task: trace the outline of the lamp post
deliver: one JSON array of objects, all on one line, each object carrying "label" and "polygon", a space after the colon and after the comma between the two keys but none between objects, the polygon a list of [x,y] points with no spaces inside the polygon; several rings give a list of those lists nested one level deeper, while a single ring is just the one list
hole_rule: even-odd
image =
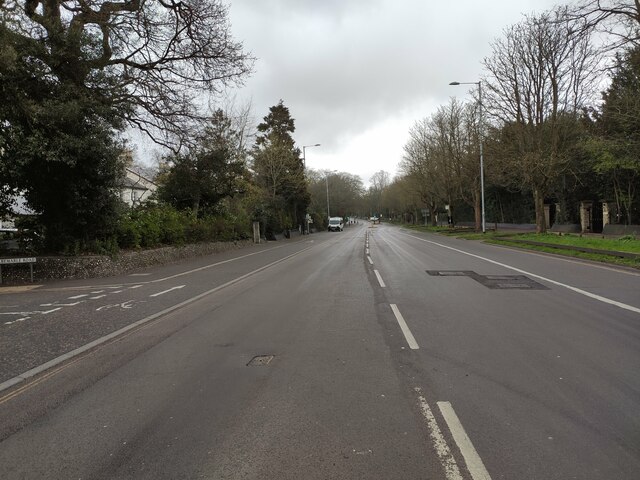
[{"label": "lamp post", "polygon": [[338,170],[334,170],[330,171],[327,171],[325,176],[326,186],[327,206],[327,208],[328,222],[331,217],[330,216],[329,196],[328,178],[329,174],[338,172],[336,171]]},{"label": "lamp post", "polygon": [[[317,147],[321,146],[321,144],[317,143],[318,144],[307,145],[303,145],[303,173],[305,173],[306,169],[306,148]],[[306,233],[308,234],[310,233],[309,220],[309,216],[307,211],[305,214],[305,225]],[[303,234],[305,233],[303,230]]]},{"label": "lamp post", "polygon": [[482,232],[486,234],[485,213],[485,203],[484,180],[483,153],[483,145],[484,123],[483,113],[482,94],[482,81],[472,82],[458,82],[454,81],[449,84],[454,86],[461,85],[478,85],[478,96],[480,122],[480,138],[479,142],[480,158],[480,171],[481,193],[481,208],[482,228]]},{"label": "lamp post", "polygon": [[318,143],[316,144],[303,146],[303,166],[306,170],[306,148],[317,147],[322,145]]}]

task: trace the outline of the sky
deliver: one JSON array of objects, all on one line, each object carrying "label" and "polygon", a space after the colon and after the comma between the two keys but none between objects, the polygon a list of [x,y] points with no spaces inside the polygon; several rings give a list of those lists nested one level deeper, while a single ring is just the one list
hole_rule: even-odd
[{"label": "sky", "polygon": [[237,102],[251,102],[254,119],[259,122],[281,98],[295,120],[296,130],[293,135],[298,146],[320,143],[320,147],[305,149],[308,168],[337,170],[359,175],[366,184],[373,173],[382,169],[395,176],[412,125],[418,120],[429,116],[453,96],[470,99],[469,86],[449,86],[450,81],[476,82],[482,74],[482,60],[491,54],[491,42],[501,36],[504,29],[522,19],[522,14],[544,11],[557,4],[558,0],[293,0],[230,0],[229,15],[232,34],[257,58],[253,74],[237,93]]},{"label": "sky", "polygon": [[501,37],[505,28],[521,20],[523,14],[544,11],[557,4],[558,0],[248,0],[227,0],[232,34],[256,59],[253,73],[242,88],[231,93],[237,104],[251,103],[253,119],[257,124],[281,98],[295,120],[294,139],[299,147],[321,143],[320,147],[305,149],[308,168],[337,170],[359,175],[367,185],[372,174],[381,169],[395,176],[412,124],[431,115],[452,96],[470,100],[469,86],[449,86],[452,81],[477,82],[482,74],[482,60],[491,54],[491,41]]}]

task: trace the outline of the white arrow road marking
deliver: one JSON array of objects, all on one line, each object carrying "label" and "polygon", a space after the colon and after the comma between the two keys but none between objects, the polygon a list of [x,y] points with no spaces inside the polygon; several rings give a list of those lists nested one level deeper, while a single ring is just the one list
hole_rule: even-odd
[{"label": "white arrow road marking", "polygon": [[183,285],[179,286],[173,287],[164,291],[159,292],[154,294],[151,294],[150,297],[156,297],[172,291],[175,290],[184,288],[187,285]]}]

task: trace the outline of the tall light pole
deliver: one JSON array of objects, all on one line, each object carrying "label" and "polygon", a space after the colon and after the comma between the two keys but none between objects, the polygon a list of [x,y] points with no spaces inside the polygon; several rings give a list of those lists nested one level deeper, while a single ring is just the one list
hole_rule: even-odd
[{"label": "tall light pole", "polygon": [[338,170],[334,170],[330,171],[326,171],[325,179],[326,183],[326,188],[327,204],[327,208],[328,222],[331,217],[330,216],[329,196],[328,178],[329,174],[338,172],[336,171]]},{"label": "tall light pole", "polygon": [[486,234],[485,213],[484,170],[483,165],[483,145],[484,123],[483,113],[482,92],[482,81],[472,82],[458,82],[454,81],[449,84],[454,86],[461,85],[478,85],[479,112],[480,134],[479,144],[480,156],[480,171],[481,193],[481,206],[482,228],[482,232]]},{"label": "tall light pole", "polygon": [[318,143],[316,144],[303,146],[303,166],[306,170],[306,148],[317,147],[322,145]]},{"label": "tall light pole", "polygon": [[[316,144],[309,145],[305,145],[301,148],[303,148],[303,173],[306,178],[306,148],[317,147],[321,146],[322,145],[318,143]],[[309,225],[310,219],[308,212],[305,212],[305,225],[306,233],[308,234],[310,233],[310,229]],[[305,233],[303,230],[303,234]]]}]

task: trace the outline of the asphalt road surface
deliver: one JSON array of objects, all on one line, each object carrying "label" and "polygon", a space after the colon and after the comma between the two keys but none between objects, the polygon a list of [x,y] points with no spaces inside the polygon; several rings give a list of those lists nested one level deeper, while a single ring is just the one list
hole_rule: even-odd
[{"label": "asphalt road surface", "polygon": [[320,233],[289,241],[275,242],[114,278],[51,283],[34,289],[0,289],[0,479],[418,479],[470,480],[507,479],[640,479],[640,272],[399,229],[360,223],[335,233]]}]

